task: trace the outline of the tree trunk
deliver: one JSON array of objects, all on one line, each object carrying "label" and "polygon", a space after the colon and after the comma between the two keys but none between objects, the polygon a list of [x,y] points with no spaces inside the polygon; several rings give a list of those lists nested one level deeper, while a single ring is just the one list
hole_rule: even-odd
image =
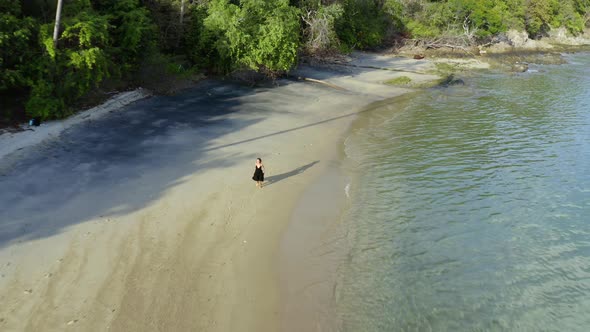
[{"label": "tree trunk", "polygon": [[180,24],[182,28],[183,22],[184,13],[185,7],[185,0],[181,0],[180,15]]},{"label": "tree trunk", "polygon": [[63,0],[58,0],[56,12],[55,27],[54,25],[53,39],[54,49],[57,49],[57,45],[59,34],[59,29],[61,18],[61,14],[62,10]]}]

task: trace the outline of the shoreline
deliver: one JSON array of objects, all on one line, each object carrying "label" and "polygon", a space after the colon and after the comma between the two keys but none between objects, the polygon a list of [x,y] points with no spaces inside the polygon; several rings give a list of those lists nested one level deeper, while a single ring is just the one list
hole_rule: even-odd
[{"label": "shoreline", "polygon": [[[362,314],[364,314],[359,321],[365,323],[371,322],[375,321],[376,318],[378,322],[384,321],[382,322],[387,322],[387,310],[383,312],[381,317],[374,316],[370,315],[377,309],[379,305],[386,302],[385,300],[382,302],[377,301],[374,299],[380,300],[379,294],[386,294],[388,293],[383,293],[378,291],[374,294],[375,296],[371,298],[372,302],[366,301],[367,302],[359,301],[359,302],[367,307],[368,307],[372,310],[367,310],[367,311]],[[552,81],[554,85],[555,83],[553,82],[563,82],[563,80],[561,81],[556,81],[550,76],[556,73],[554,72],[562,66],[536,66],[531,68],[530,74],[522,75],[524,76],[520,76],[516,79],[529,79],[533,78],[546,79]],[[370,128],[375,128],[375,126],[379,126],[380,121],[379,121],[381,118],[386,119],[384,118],[390,119],[392,123],[396,123],[397,122],[399,123],[395,117],[392,117],[390,113],[389,116],[385,117],[381,117],[378,113],[377,116],[372,116],[372,121],[361,125],[361,127],[368,127],[364,129],[370,130]],[[358,277],[351,281],[349,279],[349,285],[347,286],[352,286],[352,288],[354,288],[354,284],[357,283],[361,284],[366,280],[372,280],[372,274],[364,274],[363,272],[368,271],[365,269],[359,269],[357,268],[355,272],[358,274],[356,275],[361,277],[360,278]],[[365,294],[367,290],[372,289],[379,289],[374,287],[368,287],[370,288],[365,287],[364,289],[360,289],[364,292],[360,292],[352,293],[356,296],[349,296],[348,300],[353,302],[358,301],[355,299],[363,299],[363,295]],[[368,242],[366,237],[365,239],[365,243],[364,244],[361,240],[362,246],[361,244],[361,250],[358,250],[359,252],[363,250],[362,249],[368,249],[372,248],[374,242],[377,242],[374,238],[370,237]],[[408,122],[413,129],[413,125],[412,121],[416,122],[417,123],[424,123],[420,121],[422,121],[426,120],[427,122],[425,123],[429,123],[428,122],[427,120],[431,117],[423,117],[421,118],[417,116],[415,121],[414,118],[410,116],[409,118],[413,120],[409,122],[407,117],[403,123],[404,123]],[[489,91],[495,91],[496,89],[490,89],[490,87],[494,88],[498,88],[498,85],[482,84],[479,84],[479,82],[483,82],[480,79],[478,83],[472,82],[479,85],[477,87],[481,89],[481,85],[482,86],[487,87]],[[368,135],[366,136],[370,136],[375,140],[373,141],[378,141],[377,136],[378,138],[385,137],[390,137],[381,131],[372,135]],[[349,321],[354,321],[354,318],[358,318],[354,315],[356,311],[354,309],[358,309],[363,306],[361,305],[360,305],[356,307],[353,307],[353,310],[345,311],[342,312],[350,314],[352,315],[349,317],[354,317]],[[379,156],[383,155],[390,156],[394,154],[387,155],[386,151],[382,149],[382,150],[378,151],[382,153],[375,153],[374,151],[370,151],[372,152],[371,156],[374,157],[375,155]],[[332,330],[336,331],[341,330],[337,327],[332,329],[328,328],[325,328],[325,326],[321,326],[321,328],[313,329],[308,329],[311,330],[320,330],[324,331],[325,330],[332,331]],[[393,307],[396,307],[396,304],[395,297],[391,297],[387,298],[389,304],[393,305]],[[498,70],[493,70],[495,71],[491,71],[491,74],[500,74],[497,76],[505,76],[509,78],[510,76],[505,74]],[[378,230],[380,229],[373,227],[371,232],[367,231],[367,233],[374,234],[381,234]],[[471,92],[470,96],[472,102],[474,97],[471,96],[471,95],[475,96],[475,98],[480,95],[481,91],[481,90],[477,90],[477,92],[480,92],[473,95]],[[392,282],[388,279],[389,283],[386,282],[382,283],[390,288],[392,287]],[[409,129],[408,132],[404,132],[401,136],[397,135],[397,136],[405,138],[406,134],[408,136],[412,136],[407,133],[411,131]],[[445,94],[442,89],[438,91],[433,93],[434,95],[441,94]],[[429,325],[427,324],[431,321],[425,319],[425,323],[421,325],[427,327],[433,325]],[[403,310],[405,311],[401,311],[401,315],[398,311],[398,314],[400,314],[400,317],[403,317],[403,313],[407,310],[412,310],[412,306],[408,309]],[[412,325],[412,321],[408,319],[409,323],[404,326],[417,326],[419,324],[413,325]],[[363,115],[359,116],[358,116],[356,122],[355,120],[355,125],[353,125],[353,131],[356,126],[356,125],[359,118],[365,116]],[[406,173],[406,180],[408,176],[409,177],[408,181],[412,182],[412,174],[408,175]],[[569,63],[576,63],[580,64],[581,55],[577,60],[578,61],[573,61]],[[386,270],[381,270],[385,276],[388,272],[386,271],[391,271],[391,269],[384,269]],[[373,268],[375,268],[375,271],[380,271],[379,269],[380,265],[374,265]],[[356,263],[358,263],[363,261],[362,256],[363,258],[363,255],[357,255],[361,257]],[[368,201],[363,203],[369,203],[370,206],[373,201],[372,199],[368,199]],[[377,169],[380,169],[380,165],[383,165],[376,162],[375,162]],[[419,108],[413,107],[417,114],[421,108]],[[405,127],[404,125],[399,125],[396,127],[394,127],[399,129]],[[395,280],[403,279],[404,275],[402,274]],[[406,260],[411,260],[412,257],[413,259],[413,255],[408,254],[406,258],[410,257],[411,258]],[[348,221],[354,224],[358,219],[357,220],[353,219]],[[450,105],[458,106],[457,101],[458,100],[453,100],[455,101],[455,103]],[[388,326],[395,326],[396,321],[392,321],[394,322]],[[432,98],[432,101],[436,102],[439,98]],[[373,174],[373,178],[376,179],[381,179],[381,176],[374,178],[375,174]],[[373,307],[368,306],[366,302],[373,304]],[[380,191],[384,189],[378,185],[375,187],[381,189]],[[440,316],[442,316],[441,320],[443,320],[445,315],[441,314]],[[472,87],[472,83],[471,81],[468,87]],[[412,295],[412,291],[411,293],[407,294],[408,297]],[[435,165],[437,165],[431,161],[430,166],[434,164]],[[461,106],[458,107],[460,108],[454,107],[457,109],[461,110]],[[385,159],[384,157],[380,160],[375,157],[378,161]],[[383,175],[383,172],[379,174],[377,170],[378,175]],[[369,283],[368,284],[369,286],[373,286],[373,284]],[[427,99],[430,100],[429,95],[427,95]],[[407,148],[407,142],[405,146],[404,144],[404,148]],[[411,278],[410,278],[409,281],[416,280]],[[563,69],[567,72],[567,67]],[[400,189],[403,193],[404,189],[404,188]],[[376,280],[381,280],[378,276]],[[546,109],[540,108],[537,109],[545,110]],[[377,254],[375,255],[378,257],[381,255]],[[409,267],[414,267],[413,265],[407,264],[411,266]],[[366,326],[376,326],[374,325],[370,325],[370,324]],[[358,329],[359,324],[355,327]],[[571,75],[571,71],[570,69],[569,75]],[[487,108],[481,108],[487,110],[489,109]],[[358,264],[354,264],[351,266],[355,266]],[[381,204],[385,203],[382,200]],[[385,248],[388,245],[384,244]],[[364,266],[361,263],[360,267]],[[343,319],[346,319],[346,316],[344,316]],[[470,121],[468,120],[465,122],[467,123]],[[395,220],[395,216],[394,218],[390,220]],[[364,256],[364,258],[366,258],[369,256]],[[407,303],[404,305],[409,306]],[[380,326],[384,326],[385,324],[383,325],[377,325]],[[565,55],[565,56],[567,60],[567,55]],[[508,80],[504,80],[505,83]],[[465,91],[465,93],[470,93],[466,91]],[[461,97],[465,97],[462,95],[461,93]],[[395,105],[394,107],[391,109],[395,109]],[[547,110],[547,113],[549,113],[549,110]],[[354,186],[354,180],[353,182],[353,188]],[[377,211],[383,211],[378,209]],[[377,214],[373,214],[374,217]],[[410,270],[407,267],[406,270]],[[333,292],[337,293],[337,290]],[[393,293],[397,294],[397,291]],[[427,310],[430,307],[426,307]],[[363,321],[362,318],[366,318]],[[383,320],[379,320],[380,317]],[[574,60],[570,58],[569,60]],[[363,206],[362,204],[358,206]],[[417,205],[421,207],[423,206],[419,205]],[[375,312],[379,312],[379,310],[378,310]],[[542,68],[542,67],[546,67],[547,68]],[[544,74],[542,73],[547,73],[548,74]],[[503,89],[497,89],[500,90],[500,91]],[[421,101],[424,103],[424,100]],[[392,114],[395,116],[395,113]],[[377,229],[377,232],[374,231]],[[428,247],[428,242],[427,245],[426,247]],[[365,247],[363,248],[362,244]],[[401,97],[399,98],[403,98],[405,97]],[[446,101],[446,99],[442,101]],[[532,109],[536,109],[538,108],[534,108]],[[463,119],[462,117],[459,119]],[[404,150],[402,149],[400,148],[400,150]],[[396,171],[392,171],[390,172],[394,172]],[[402,293],[402,295],[406,295],[404,294]],[[436,292],[434,295],[436,296]],[[468,325],[470,324],[466,324],[464,325]],[[485,91],[485,89],[482,89],[483,90]],[[404,200],[402,203],[405,202]],[[401,210],[404,211],[405,213],[405,210]],[[444,275],[443,278],[441,279],[444,279]],[[383,206],[380,207],[383,208]],[[383,260],[386,261],[386,259]],[[513,75],[516,76],[518,75]],[[579,86],[581,85],[576,85]],[[406,96],[408,95],[403,95]],[[479,104],[474,104],[477,105]],[[520,105],[522,104],[517,104]],[[471,110],[473,109],[468,109]],[[391,131],[391,126],[390,129]],[[382,221],[384,220],[379,220]],[[395,257],[397,256],[392,256]],[[359,325],[362,326],[364,325]]]},{"label": "shoreline", "polygon": [[[413,73],[431,70],[432,62],[365,54],[359,60],[401,70],[397,71],[361,68],[347,68],[341,71],[308,67],[300,68],[299,73],[346,88],[346,92],[308,83],[281,81],[277,88],[245,88],[222,83],[204,82],[178,96],[143,99],[127,106],[125,110],[90,122],[76,124],[51,141],[24,149],[17,157],[19,169],[8,169],[0,180],[6,191],[0,194],[2,202],[13,202],[1,212],[0,253],[0,296],[6,305],[0,308],[0,328],[19,331],[60,331],[66,328],[82,330],[143,331],[153,329],[223,331],[277,331],[282,323],[282,298],[280,281],[279,248],[299,200],[316,180],[333,166],[331,156],[357,115],[373,102],[405,94],[414,90],[382,84],[387,80],[402,75],[412,75],[418,82],[436,79],[436,75]],[[263,190],[256,189],[250,179],[255,157],[262,157],[267,169],[267,185]]]},{"label": "shoreline", "polygon": [[350,207],[351,200],[358,185],[358,175],[350,169],[356,161],[347,152],[347,142],[357,128],[366,128],[368,121],[374,119],[374,112],[383,112],[383,107],[406,100],[422,90],[416,90],[393,97],[373,102],[363,107],[349,123],[335,142],[334,147],[327,155],[328,163],[324,165],[319,175],[312,179],[300,195],[291,213],[290,220],[282,236],[278,261],[282,299],[282,307],[281,331],[339,331],[342,324],[335,307],[335,301],[338,296],[338,270],[346,260],[350,234],[342,226]]},{"label": "shoreline", "polygon": [[338,330],[339,323],[334,306],[333,295],[336,272],[344,252],[337,233],[338,227],[349,202],[345,190],[351,180],[343,171],[344,156],[342,148],[345,138],[344,133],[335,148],[328,155],[327,162],[316,177],[312,179],[300,195],[290,214],[288,224],[281,237],[278,264],[280,281],[281,307],[281,318],[280,331],[325,331]]}]

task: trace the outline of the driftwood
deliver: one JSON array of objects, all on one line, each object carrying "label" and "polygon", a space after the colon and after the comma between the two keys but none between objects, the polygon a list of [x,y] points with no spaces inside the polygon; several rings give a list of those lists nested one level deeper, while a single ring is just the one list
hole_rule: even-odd
[{"label": "driftwood", "polygon": [[299,76],[290,76],[298,80],[307,81],[324,85],[341,91],[348,91],[348,90],[344,88],[329,82],[324,81],[322,80],[305,77]]},{"label": "driftwood", "polygon": [[432,49],[449,48],[453,50],[457,49],[467,51],[467,46],[469,45],[465,41],[460,39],[456,40],[442,39],[443,38],[439,39],[428,40],[416,39],[408,39],[408,42],[413,42],[413,47],[417,48]]}]

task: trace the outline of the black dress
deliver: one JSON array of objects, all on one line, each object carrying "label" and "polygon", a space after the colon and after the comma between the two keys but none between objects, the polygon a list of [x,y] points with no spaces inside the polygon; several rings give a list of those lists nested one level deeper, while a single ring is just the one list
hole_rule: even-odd
[{"label": "black dress", "polygon": [[253,177],[251,178],[255,181],[259,181],[260,182],[264,181],[264,173],[262,169],[262,167],[255,167],[255,171]]}]

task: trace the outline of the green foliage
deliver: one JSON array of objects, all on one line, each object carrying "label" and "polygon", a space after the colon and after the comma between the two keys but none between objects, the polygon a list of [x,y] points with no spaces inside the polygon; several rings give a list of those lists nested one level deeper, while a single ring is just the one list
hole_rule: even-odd
[{"label": "green foliage", "polygon": [[401,76],[385,81],[384,83],[388,85],[400,86],[401,85],[409,85],[412,81],[412,79],[410,77],[406,76]]},{"label": "green foliage", "polygon": [[357,48],[362,49],[373,48],[381,44],[385,35],[387,26],[387,18],[385,13],[381,11],[377,1],[367,0],[342,0],[343,13],[336,21],[336,31],[340,40],[350,48]]},{"label": "green foliage", "polygon": [[435,65],[435,69],[433,73],[439,76],[444,77],[455,74],[456,72],[460,70],[459,66],[455,64],[448,63],[442,62],[436,62]]},{"label": "green foliage", "polygon": [[416,20],[412,20],[407,23],[407,28],[413,38],[421,39],[428,38],[433,38],[437,36],[441,33],[438,27]]},{"label": "green foliage", "polygon": [[489,0],[451,0],[450,3],[451,7],[456,14],[456,18],[460,21],[463,21],[466,27],[470,27],[476,30],[475,34],[479,37],[487,37],[506,31],[507,29],[504,23],[503,17],[507,15],[508,6],[503,1]]},{"label": "green foliage", "polygon": [[444,1],[394,0],[388,0],[394,7],[393,12],[399,12],[401,7],[401,20],[410,35],[415,38],[432,38],[443,35],[467,35],[482,39],[488,38],[511,29],[526,30],[531,37],[536,38],[547,34],[550,28],[565,27],[573,34],[578,34],[583,31],[585,24],[584,17],[589,12],[590,0],[567,0],[563,1],[553,0],[451,0]]},{"label": "green foliage", "polygon": [[121,71],[126,72],[135,70],[141,60],[142,52],[153,48],[154,43],[155,27],[152,22],[148,9],[141,5],[140,0],[103,0],[103,6],[101,11],[105,13],[109,23],[109,33],[112,39],[111,44],[108,50],[111,59],[116,60],[120,65]]},{"label": "green foliage", "polygon": [[28,70],[28,64],[35,55],[35,35],[38,29],[36,21],[32,18],[28,17],[21,17],[20,3],[6,0],[0,0],[0,91],[8,89],[21,87],[27,84],[28,78],[26,74]]},{"label": "green foliage", "polygon": [[557,9],[560,3],[556,0],[528,0],[525,4],[525,28],[529,35],[534,38],[547,34],[551,27],[550,23],[551,23],[553,16],[557,14]]},{"label": "green foliage", "polygon": [[250,50],[244,54],[243,62],[250,68],[256,70],[265,69],[273,72],[278,71],[287,71],[295,64],[299,45],[299,24],[297,10],[292,7],[285,6],[284,8],[276,8],[269,16],[266,21],[258,27],[258,37],[256,43],[250,47]]},{"label": "green foliage", "polygon": [[240,0],[239,5],[231,3],[227,0],[212,0],[207,11],[209,15],[204,22],[206,28],[211,37],[215,40],[214,47],[219,57],[219,63],[227,65],[226,70],[232,70],[243,66],[251,69],[265,71],[270,73],[275,72],[285,71],[294,66],[299,45],[299,11],[295,8],[290,6],[287,0],[270,1],[260,0]]},{"label": "green foliage", "polygon": [[433,38],[441,35],[447,33],[449,29],[457,32],[457,20],[453,11],[448,2],[438,2],[432,3],[426,2],[424,3],[410,2],[403,12],[408,16],[406,26],[409,34],[412,38],[423,39]]},{"label": "green foliage", "polygon": [[523,4],[523,0],[505,0],[503,1],[506,5],[506,11],[503,17],[503,25],[509,29],[513,29],[519,31],[525,31],[525,7]]},{"label": "green foliage", "polygon": [[385,15],[389,22],[390,29],[398,33],[404,32],[405,28],[406,21],[404,17],[404,7],[402,3],[398,0],[385,0],[382,9]]},{"label": "green foliage", "polygon": [[179,0],[65,0],[57,48],[52,41],[56,2],[43,0],[22,1],[0,0],[0,94],[4,98],[15,93],[19,94],[11,104],[22,108],[25,100],[29,115],[47,118],[67,116],[70,106],[109,77],[113,80],[160,84],[159,77],[193,76],[197,67],[224,73],[246,68],[274,75],[288,70],[296,64],[298,52],[303,50],[310,54],[319,54],[340,48],[345,50],[375,48],[387,43],[397,37],[437,40],[452,43],[470,43],[487,40],[509,29],[524,30],[533,38],[546,35],[551,29],[565,27],[571,35],[581,34],[590,22],[590,0],[211,0],[185,1],[184,12],[181,19]]},{"label": "green foliage", "polygon": [[213,34],[205,28],[204,21],[207,16],[207,7],[203,5],[197,5],[189,7],[187,15],[189,19],[185,28],[184,43],[184,52],[189,60],[194,64],[204,67],[211,67],[215,64],[213,60],[216,53],[214,46]]},{"label": "green foliage", "polygon": [[564,26],[570,33],[575,35],[583,32],[586,24],[585,17],[590,18],[590,0],[583,0],[581,1],[567,1],[558,5],[557,9],[557,15],[553,16],[551,26],[556,27]]},{"label": "green foliage", "polygon": [[61,98],[55,98],[54,93],[55,87],[52,83],[41,80],[35,82],[32,88],[31,96],[26,103],[26,108],[29,115],[43,119],[62,117],[66,115],[65,108],[65,101]]},{"label": "green foliage", "polygon": [[45,56],[36,62],[37,66],[36,76],[32,83],[31,97],[26,106],[27,114],[41,118],[60,117],[67,113],[65,106],[71,103],[97,85],[106,77],[109,76],[109,67],[111,63],[104,49],[110,44],[109,26],[107,17],[94,12],[85,1],[77,1],[72,3],[76,9],[85,9],[74,16],[63,20],[63,31],[58,41],[58,50],[54,48],[51,36],[53,24],[46,24],[41,27],[40,38],[42,44],[47,52]]},{"label": "green foliage", "polygon": [[314,1],[302,8],[304,15],[302,16],[305,26],[303,30],[304,34],[304,47],[306,52],[310,54],[318,54],[331,51],[339,46],[339,40],[335,28],[335,22],[343,15],[343,7],[339,4],[333,4],[325,6],[315,2]]}]

